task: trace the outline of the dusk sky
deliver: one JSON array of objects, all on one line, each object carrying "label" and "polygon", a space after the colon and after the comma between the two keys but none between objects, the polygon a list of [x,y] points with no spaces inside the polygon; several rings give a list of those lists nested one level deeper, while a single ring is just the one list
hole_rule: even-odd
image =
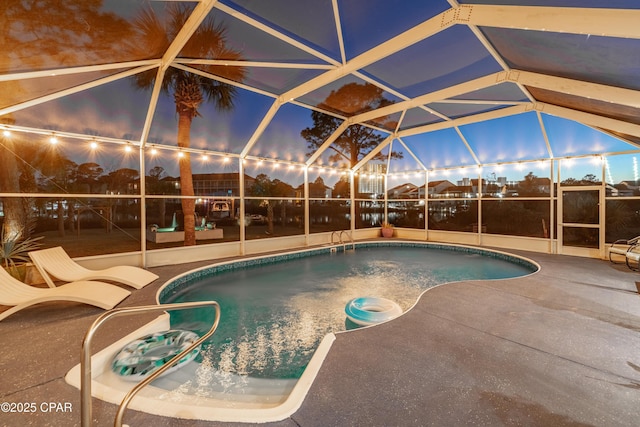
[{"label": "dusk sky", "polygon": [[[286,0],[274,0],[267,3],[223,0],[209,15],[225,29],[229,47],[241,53],[242,60],[278,64],[291,63],[291,67],[267,66],[248,67],[245,84],[253,89],[238,86],[233,112],[219,112],[212,104],[203,104],[191,127],[191,148],[237,155],[242,152],[277,97],[322,74],[343,60],[333,10],[329,1],[302,5]],[[402,159],[392,159],[388,171],[394,174],[423,169],[439,169],[607,153],[626,153],[636,151],[637,147],[569,119],[532,111],[401,138],[393,141],[393,150],[402,153]],[[295,102],[316,106],[345,84],[373,82],[383,88],[383,97],[395,103],[439,91],[501,71],[503,67],[468,25],[454,25],[309,91],[300,94]],[[520,69],[547,67],[568,78],[582,79],[587,73],[624,87],[637,87],[638,66],[629,52],[629,40],[487,27],[481,29],[487,40],[498,50],[507,65]],[[140,142],[152,91],[135,88],[131,76],[14,112],[16,125]],[[345,61],[351,60],[451,7],[447,0],[404,2],[401,9],[383,0],[338,1]],[[408,109],[403,117],[398,111],[392,115],[393,120],[401,120],[400,131],[489,111],[497,111],[530,101],[518,84],[502,82]],[[313,125],[310,109],[285,101],[247,155],[301,164],[307,160],[307,143],[299,132]],[[173,94],[161,93],[145,145],[176,147],[177,120]],[[22,80],[18,82],[29,94],[47,94],[116,73],[125,69]],[[150,5],[162,20],[168,16],[168,3],[160,1],[105,0],[101,9],[131,22],[144,5]],[[609,156],[605,180],[615,183],[638,173],[633,155]],[[269,22],[282,36],[278,37],[234,16],[233,9]],[[146,169],[160,164],[170,176],[178,174],[171,150],[147,162]],[[237,160],[217,167],[194,162],[194,172],[237,169]],[[564,0],[563,6],[602,7],[601,2]],[[606,4],[610,7],[638,7],[634,2],[619,0]],[[576,166],[571,174],[592,173],[593,167]],[[316,165],[330,166],[328,152],[320,156]],[[120,163],[115,157],[105,161],[111,169]],[[494,166],[488,166],[481,173],[493,173]],[[557,4],[538,0],[537,4]]]}]

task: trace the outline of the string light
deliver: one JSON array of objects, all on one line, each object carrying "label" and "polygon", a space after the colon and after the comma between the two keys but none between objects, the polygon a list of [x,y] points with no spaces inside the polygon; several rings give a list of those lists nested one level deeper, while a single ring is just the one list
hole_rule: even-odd
[{"label": "string light", "polygon": [[[607,158],[604,158],[605,168],[609,183],[613,183],[613,176],[612,178],[611,168],[609,167],[609,163]],[[634,171],[635,179],[637,182],[637,165],[635,157],[634,158]]]}]

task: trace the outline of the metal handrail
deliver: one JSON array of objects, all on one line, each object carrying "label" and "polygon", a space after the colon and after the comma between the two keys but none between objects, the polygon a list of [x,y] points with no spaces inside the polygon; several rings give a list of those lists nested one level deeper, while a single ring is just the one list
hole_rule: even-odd
[{"label": "metal handrail", "polygon": [[335,244],[333,239],[335,234],[336,236],[337,234],[338,236],[339,241],[338,244],[342,244],[342,241],[340,235],[339,236],[338,233],[338,231],[332,231],[331,236],[331,245]]},{"label": "metal handrail", "polygon": [[355,243],[350,231],[345,230],[341,230],[339,235],[340,241],[343,245],[343,251],[346,251],[346,243],[343,242],[342,238],[342,234],[345,233],[349,239],[351,243],[353,251],[354,249],[355,251]]},{"label": "metal handrail", "polygon": [[191,302],[145,306],[118,308],[106,312],[97,318],[87,332],[82,344],[82,354],[80,366],[81,372],[81,426],[86,427],[91,426],[92,419],[91,370],[91,357],[90,350],[93,337],[98,328],[108,320],[114,317],[124,315],[130,315],[154,311],[180,310],[194,308],[210,306],[214,308],[216,313],[214,322],[211,329],[185,350],[160,367],[129,391],[120,405],[114,423],[114,427],[121,427],[124,413],[128,404],[138,391],[151,382],[172,366],[213,334],[217,328],[220,317],[220,305],[214,301],[202,301],[200,302]]}]

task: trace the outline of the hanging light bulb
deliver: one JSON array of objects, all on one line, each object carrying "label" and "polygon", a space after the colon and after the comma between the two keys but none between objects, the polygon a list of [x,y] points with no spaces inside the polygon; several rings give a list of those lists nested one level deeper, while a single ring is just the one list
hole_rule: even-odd
[{"label": "hanging light bulb", "polygon": [[8,129],[4,129],[3,132],[3,136],[8,137],[12,136],[11,135],[11,133]]},{"label": "hanging light bulb", "polygon": [[58,139],[54,136],[56,135],[52,135],[49,139],[49,141],[52,145],[56,145],[58,143]]},{"label": "hanging light bulb", "polygon": [[98,148],[98,143],[94,140],[93,139],[90,143],[90,147],[93,151],[94,150]]}]

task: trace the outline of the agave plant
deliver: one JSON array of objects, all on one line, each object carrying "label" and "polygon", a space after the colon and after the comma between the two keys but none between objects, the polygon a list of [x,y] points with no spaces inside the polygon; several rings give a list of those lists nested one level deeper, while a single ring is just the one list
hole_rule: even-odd
[{"label": "agave plant", "polygon": [[21,233],[5,233],[4,227],[0,237],[0,259],[4,268],[16,278],[23,279],[22,275],[17,267],[30,261],[28,252],[36,250],[42,245],[37,241],[43,238],[42,236],[22,239],[18,237]]}]

